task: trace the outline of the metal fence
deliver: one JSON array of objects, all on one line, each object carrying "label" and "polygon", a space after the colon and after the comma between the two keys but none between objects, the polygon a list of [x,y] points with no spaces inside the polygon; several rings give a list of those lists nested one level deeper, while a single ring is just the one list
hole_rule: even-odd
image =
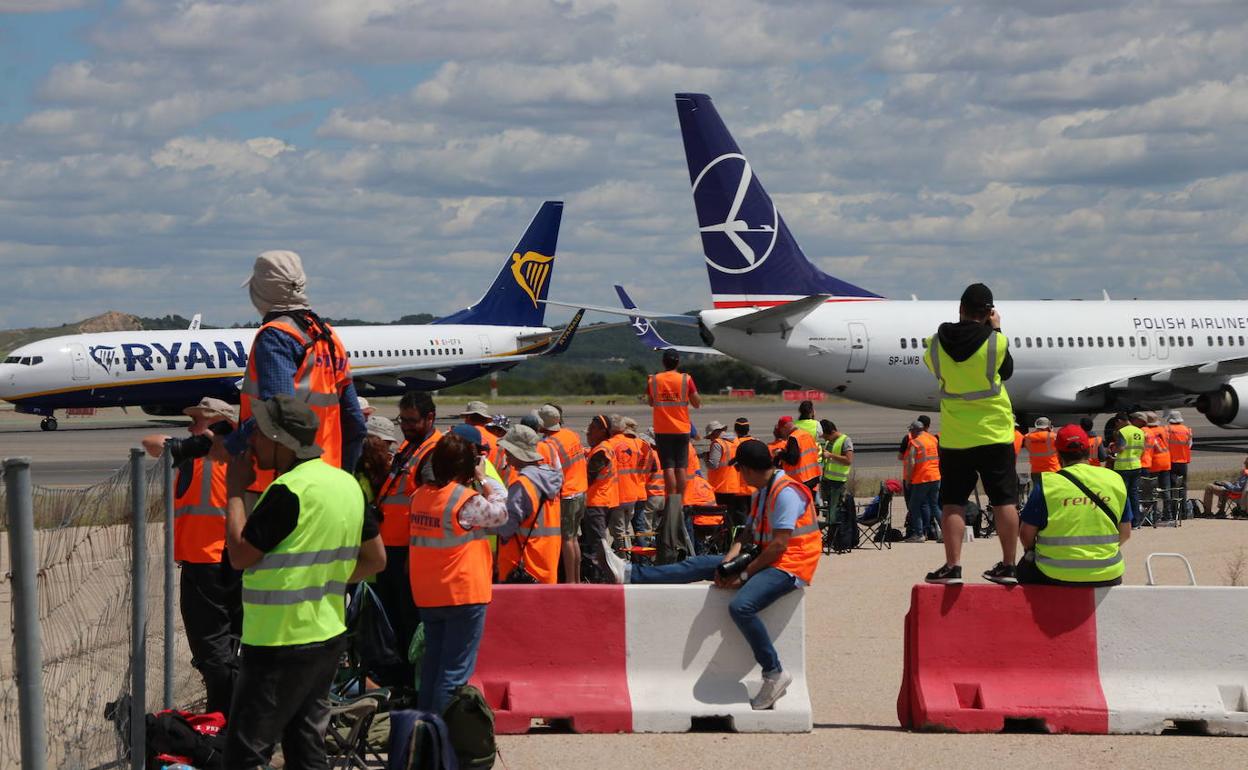
[{"label": "metal fence", "polygon": [[144,714],[161,708],[194,706],[203,697],[201,680],[190,664],[190,655],[174,606],[177,582],[173,554],[173,473],[167,452],[160,462],[146,463],[141,449],[132,450],[128,463],[102,483],[78,490],[32,486],[28,458],[4,460],[4,484],[0,497],[7,515],[0,560],[9,557],[0,574],[0,604],[9,604],[11,628],[0,630],[0,645],[15,651],[0,663],[0,767],[92,769],[144,765]]}]

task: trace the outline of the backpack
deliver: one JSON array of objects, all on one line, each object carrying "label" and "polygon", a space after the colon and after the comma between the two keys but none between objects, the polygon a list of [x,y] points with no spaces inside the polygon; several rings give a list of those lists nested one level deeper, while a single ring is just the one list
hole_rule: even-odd
[{"label": "backpack", "polygon": [[224,733],[226,720],[220,712],[201,714],[175,710],[167,710],[146,715],[146,748],[149,767],[163,767],[168,764],[182,763],[206,770],[216,770],[223,767]]},{"label": "backpack", "polygon": [[368,583],[362,581],[357,585],[346,613],[346,624],[362,669],[373,680],[385,686],[411,686],[406,680],[406,662],[398,646],[396,633],[376,592]]},{"label": "backpack", "polygon": [[413,710],[398,710],[389,712],[389,736],[387,770],[458,770],[458,765],[447,725],[437,714]]},{"label": "backpack", "polygon": [[860,532],[855,519],[856,515],[852,497],[846,496],[838,513],[832,536],[832,543],[833,551],[837,553],[843,553],[851,551],[858,546],[860,539]]},{"label": "backpack", "polygon": [[443,718],[450,732],[450,739],[460,766],[465,770],[487,770],[493,767],[497,750],[494,733],[494,714],[481,692],[474,686],[465,684],[459,687],[453,695],[443,714]]}]

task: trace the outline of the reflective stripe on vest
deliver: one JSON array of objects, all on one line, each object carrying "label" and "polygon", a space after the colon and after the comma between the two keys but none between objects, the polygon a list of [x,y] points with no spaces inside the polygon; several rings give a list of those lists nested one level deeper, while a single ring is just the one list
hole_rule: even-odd
[{"label": "reflective stripe on vest", "polygon": [[822,464],[822,474],[824,479],[836,482],[842,482],[847,481],[851,466],[847,464],[840,463],[831,459],[829,454],[844,454],[842,449],[847,438],[846,434],[842,434],[831,442],[824,442]]},{"label": "reflective stripe on vest", "polygon": [[1089,436],[1089,464],[1095,467],[1103,466],[1099,459],[1099,449],[1103,441],[1102,436]]},{"label": "reflective stripe on vest", "polygon": [[586,491],[588,486],[586,470],[586,454],[584,448],[576,434],[569,429],[561,428],[558,432],[548,435],[545,440],[555,448],[563,468],[564,478],[561,497],[571,497]]},{"label": "reflective stripe on vest", "polygon": [[773,532],[770,522],[778,495],[786,488],[794,488],[805,503],[802,514],[798,517],[785,550],[771,566],[796,576],[807,584],[811,583],[821,555],[821,545],[822,539],[815,514],[813,498],[809,489],[799,482],[778,472],[770,483],[770,489],[764,487],[754,494],[751,503],[752,515],[750,525],[754,540],[762,548],[773,540]]},{"label": "reflective stripe on vest", "polygon": [[791,465],[783,461],[781,466],[787,475],[798,481],[804,482],[818,477],[821,471],[818,455],[818,446],[806,431],[799,431],[795,429],[789,436],[798,443],[799,457],[796,464]]},{"label": "reflective stripe on vest", "polygon": [[[1111,522],[1095,501],[1088,498],[1080,489],[1058,473],[1044,473],[1041,483],[1048,514],[1047,525],[1038,532],[1035,544],[1036,563],[1041,572],[1054,579],[1070,582],[1102,582],[1121,577],[1124,570],[1117,523]],[[1065,469],[1095,494],[1100,495],[1120,522],[1124,511],[1127,497],[1125,484],[1116,472],[1084,464],[1076,464]]]},{"label": "reflective stripe on vest", "polygon": [[1045,429],[1028,433],[1024,440],[1029,457],[1029,463],[1032,473],[1057,471],[1061,468],[1055,445],[1055,435],[1051,430]]},{"label": "reflective stripe on vest", "polygon": [[1168,427],[1167,432],[1169,447],[1173,463],[1189,463],[1191,459],[1192,435],[1191,430],[1182,424],[1173,424]]},{"label": "reflective stripe on vest", "polygon": [[499,542],[497,561],[497,577],[501,581],[512,571],[522,558],[527,572],[541,584],[555,584],[557,580],[562,541],[559,500],[555,498],[543,500],[532,480],[520,473],[513,484],[513,488],[518,485],[528,499],[532,513],[521,522],[516,532],[505,542]]},{"label": "reflective stripe on vest", "polygon": [[939,343],[938,337],[933,336],[924,355],[924,362],[936,377],[941,398],[942,435],[938,438],[941,447],[958,449],[997,444],[1011,444],[1014,439],[1014,417],[1008,394],[999,374],[999,368],[1008,354],[1008,344],[1001,332],[992,332],[981,346],[963,362],[954,361]]},{"label": "reflective stripe on vest", "polygon": [[242,597],[244,610],[242,642],[254,646],[282,646],[306,644],[327,640],[345,632],[345,587],[358,559],[364,512],[363,494],[354,477],[318,459],[304,461],[276,479],[270,486],[283,485],[298,498],[300,514],[294,530],[255,564],[244,571]]},{"label": "reflective stripe on vest", "polygon": [[414,603],[420,607],[454,606],[487,603],[491,600],[492,555],[486,532],[479,528],[467,530],[459,524],[459,514],[463,507],[478,494],[474,489],[452,482],[439,488],[425,483],[414,492],[410,518],[411,533],[408,563],[410,585]]},{"label": "reflective stripe on vest", "polygon": [[1127,425],[1120,428],[1119,433],[1122,440],[1122,446],[1117,453],[1114,470],[1134,470],[1140,468],[1145,442],[1144,432],[1139,428],[1133,425]]},{"label": "reflective stripe on vest", "polygon": [[174,520],[174,559],[181,562],[194,563],[220,563],[225,545],[225,466],[213,462],[209,456],[193,460],[190,466],[191,478],[184,492],[175,499]]},{"label": "reflective stripe on vest", "polygon": [[942,366],[939,354],[941,350],[939,342],[937,337],[932,337],[929,346],[933,371],[940,384],[940,397],[945,398],[952,398],[964,400],[981,400],[999,395],[1003,389],[997,374],[998,346],[998,333],[992,333],[986,342],[987,348],[984,373],[989,387],[980,390],[960,392],[952,392],[947,389],[946,382],[942,375]]},{"label": "reflective stripe on vest", "polygon": [[619,506],[619,495],[613,447],[607,440],[596,445],[590,452],[590,460],[596,454],[603,454],[606,463],[599,471],[597,477],[588,483],[586,503],[587,507],[604,508],[613,508]]},{"label": "reflective stripe on vest", "polygon": [[1168,471],[1171,467],[1171,462],[1168,435],[1164,427],[1157,426],[1149,429],[1149,437],[1151,446],[1150,471]]},{"label": "reflective stripe on vest", "polygon": [[462,504],[467,502],[466,494],[473,493],[471,489],[457,484],[441,513],[442,537],[430,537],[411,535],[409,541],[411,547],[446,549],[456,547],[477,540],[485,539],[489,534],[478,527],[457,535],[457,524],[455,515]]},{"label": "reflective stripe on vest", "polygon": [[940,480],[939,465],[939,453],[937,441],[930,433],[925,432],[911,438],[906,457],[906,478],[910,484],[927,483]]},{"label": "reflective stripe on vest", "polygon": [[708,461],[708,481],[716,492],[722,494],[743,494],[740,490],[742,486],[739,473],[731,463],[735,456],[736,450],[739,445],[735,440],[721,436],[712,442],[712,449],[715,445],[720,447],[720,454],[719,467],[715,468],[709,467]]}]

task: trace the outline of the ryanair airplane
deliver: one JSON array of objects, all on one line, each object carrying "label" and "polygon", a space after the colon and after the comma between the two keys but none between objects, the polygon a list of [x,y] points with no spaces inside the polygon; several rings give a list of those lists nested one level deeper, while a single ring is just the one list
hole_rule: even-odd
[{"label": "ryanair airplane", "polygon": [[[438,390],[510,367],[530,358],[561,353],[568,347],[580,321],[580,313],[561,331],[544,326],[545,300],[552,275],[563,203],[548,201],[543,204],[484,296],[474,305],[427,325],[341,326],[335,328],[347,352],[359,395],[398,395],[408,390]],[[256,329],[201,330],[194,324],[188,330],[107,332],[64,336],[34,342],[13,351],[0,364],[0,398],[12,403],[18,412],[44,416],[42,430],[56,430],[58,408],[140,406],[147,414],[174,415],[207,395],[236,403]]]}]

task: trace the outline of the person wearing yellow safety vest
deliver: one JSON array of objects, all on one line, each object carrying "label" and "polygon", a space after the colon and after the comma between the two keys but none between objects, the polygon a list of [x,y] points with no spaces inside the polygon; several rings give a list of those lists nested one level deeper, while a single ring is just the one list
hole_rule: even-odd
[{"label": "person wearing yellow safety vest", "polygon": [[1018,567],[1018,583],[1094,587],[1121,585],[1124,568],[1121,546],[1130,536],[1133,514],[1122,478],[1111,470],[1089,465],[1089,438],[1081,426],[1072,424],[1063,427],[1055,436],[1061,470],[1042,474],[1021,513],[1020,538],[1026,552]]},{"label": "person wearing yellow safety vest", "polygon": [[[754,710],[769,709],[785,692],[793,677],[783,668],[765,624],[758,614],[791,591],[811,585],[821,554],[821,538],[812,494],[808,488],[774,467],[772,454],[762,442],[749,438],[737,448],[735,462],[744,482],[758,489],[751,498],[751,513],[748,525],[740,530],[726,554],[693,556],[678,563],[658,566],[628,564],[612,554],[610,569],[619,582],[637,584],[675,584],[714,580],[717,588],[737,591],[728,606],[729,614],[751,648],[762,670],[763,684],[749,703]],[[742,570],[726,575],[717,569],[737,558],[748,544],[759,549]]]},{"label": "person wearing yellow safety vest", "polygon": [[665,349],[662,354],[663,371],[650,376],[647,381],[647,402],[652,408],[652,419],[657,451],[664,476],[666,492],[664,521],[666,528],[660,533],[657,558],[664,563],[678,559],[684,535],[682,495],[687,482],[686,472],[692,426],[688,408],[700,408],[701,402],[696,386],[691,376],[677,370],[681,359],[675,349]]},{"label": "person wearing yellow safety vest", "polygon": [[515,570],[524,570],[536,583],[553,584],[557,582],[561,544],[560,513],[560,493],[563,481],[562,472],[546,463],[538,448],[540,438],[536,431],[522,424],[512,427],[499,442],[499,447],[507,453],[509,466],[516,471],[508,488],[507,509],[509,519],[497,528],[499,543],[495,578],[500,582],[509,582]]},{"label": "person wearing yellow safety vest", "polygon": [[820,438],[822,431],[820,421],[816,419],[814,405],[811,400],[804,400],[799,405],[799,418],[794,421],[794,426],[799,429],[806,431],[817,443]]},{"label": "person wearing yellow safety vest", "polygon": [[909,511],[907,536],[904,541],[908,543],[926,543],[929,531],[933,531],[940,513],[939,500],[941,476],[940,471],[940,453],[937,439],[917,420],[910,425],[911,439],[903,467],[903,478],[908,482],[907,506]]},{"label": "person wearing yellow safety vest", "polygon": [[144,437],[142,444],[153,458],[169,451],[176,473],[174,488],[174,558],[181,567],[179,607],[192,657],[190,662],[204,680],[207,711],[219,711],[228,717],[233,689],[238,670],[237,643],[242,630],[241,573],[231,567],[225,555],[226,491],[226,464],[209,456],[214,435],[228,435],[237,423],[237,407],[207,396],[196,405],[183,410],[193,420],[188,427],[190,437],[183,439],[157,434]]},{"label": "person wearing yellow safety vest", "polygon": [[[1118,428],[1118,439],[1114,442],[1116,449],[1113,470],[1121,476],[1125,484],[1132,512],[1139,512],[1139,500],[1138,495],[1139,479],[1143,471],[1142,461],[1147,441],[1147,437],[1143,429],[1147,422],[1147,415],[1142,412],[1134,412],[1129,415],[1129,422]],[[1138,527],[1138,523],[1132,521],[1133,527]]]},{"label": "person wearing yellow safety vest", "polygon": [[791,417],[782,416],[778,422],[775,431],[776,437],[784,439],[784,445],[776,455],[778,465],[789,478],[805,484],[814,495],[818,491],[821,472],[818,443],[810,434],[803,430],[797,429]]},{"label": "person wearing yellow safety vest", "polygon": [[840,505],[852,466],[854,453],[853,441],[848,435],[840,432],[831,420],[821,419],[822,442],[820,446],[821,464],[820,497],[827,511],[827,520],[832,522]]},{"label": "person wearing yellow safety vest", "polygon": [[994,522],[1001,542],[1002,560],[982,575],[990,581],[1005,584],[1016,583],[1014,575],[1018,532],[1018,488],[1013,441],[1014,414],[1004,383],[1013,374],[1013,361],[1008,350],[1008,338],[1000,332],[1000,320],[989,287],[972,283],[961,296],[958,323],[942,323],[925,352],[924,363],[937,379],[941,401],[941,433],[939,437],[943,539],[946,563],[926,576],[927,583],[962,583],[960,560],[965,524],[965,511],[970,494],[981,481],[994,512]]},{"label": "person wearing yellow safety vest", "polygon": [[1038,417],[1035,421],[1033,430],[1027,433],[1024,437],[1023,444],[1028,454],[1029,460],[1031,479],[1033,486],[1038,482],[1040,473],[1057,471],[1060,467],[1055,446],[1055,434],[1052,428],[1052,423],[1048,417]]},{"label": "person wearing yellow safety vest", "polygon": [[[287,767],[328,768],[324,735],[329,716],[329,691],[345,647],[345,596],[347,585],[377,573],[385,566],[385,553],[374,514],[367,512],[361,488],[351,474],[321,460],[322,448],[317,445],[318,417],[307,404],[284,393],[266,401],[253,401],[254,426],[247,451],[231,460],[227,471],[226,538],[231,564],[244,571],[242,593],[243,612],[241,665],[226,729],[223,765],[233,769],[267,765],[280,740]],[[247,516],[243,497],[257,469],[277,474]]]}]

